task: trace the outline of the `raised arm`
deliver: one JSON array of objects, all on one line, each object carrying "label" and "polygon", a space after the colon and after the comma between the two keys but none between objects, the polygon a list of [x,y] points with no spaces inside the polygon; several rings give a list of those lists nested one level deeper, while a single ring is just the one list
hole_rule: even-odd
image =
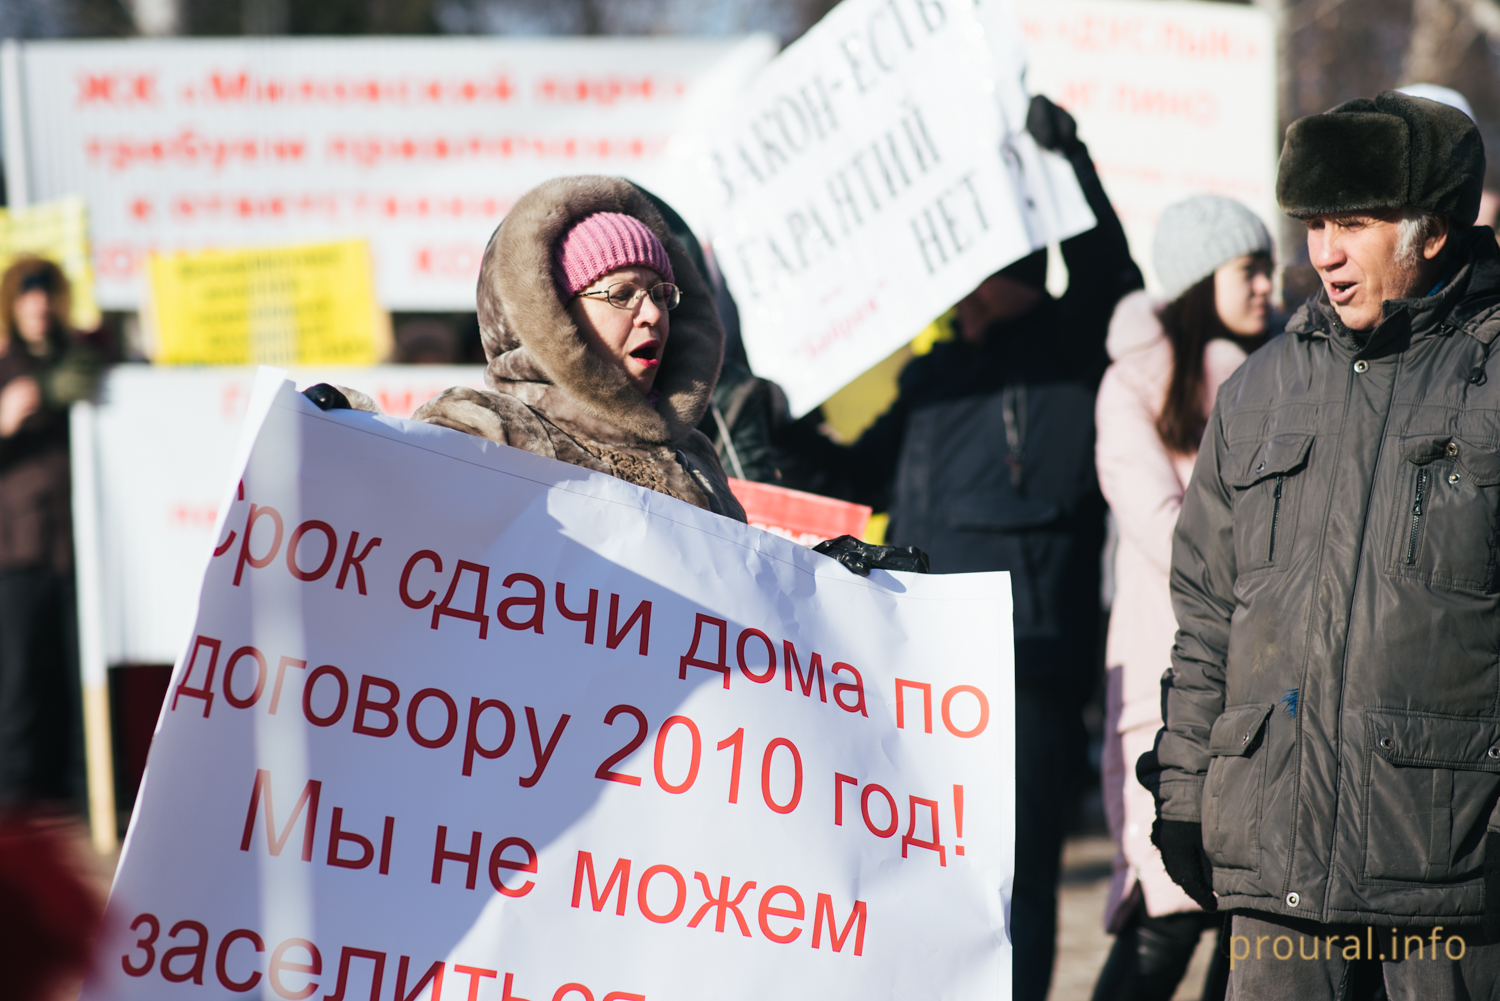
[{"label": "raised arm", "polygon": [[[1145,287],[1142,276],[1133,259],[1120,221],[1107,196],[1086,146],[1077,136],[1076,123],[1070,114],[1039,94],[1032,101],[1027,120],[1027,129],[1040,145],[1067,157],[1097,223],[1093,228],[1062,242],[1060,248],[1070,276],[1069,286],[1063,298],[1063,304],[1068,311],[1106,323],[1119,299],[1129,292]],[[1086,323],[1090,330],[1098,329]]]}]

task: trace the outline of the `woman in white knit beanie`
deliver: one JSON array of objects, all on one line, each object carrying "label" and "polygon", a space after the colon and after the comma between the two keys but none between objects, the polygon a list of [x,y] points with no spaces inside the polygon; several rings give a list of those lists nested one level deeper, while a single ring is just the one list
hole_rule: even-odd
[{"label": "woman in white knit beanie", "polygon": [[[1228,198],[1202,194],[1170,206],[1162,214],[1155,233],[1153,262],[1165,298],[1138,291],[1120,300],[1106,342],[1113,362],[1102,382],[1096,405],[1098,476],[1118,529],[1114,579],[1116,584],[1106,649],[1107,681],[1103,786],[1110,829],[1118,847],[1105,926],[1118,937],[1095,990],[1095,999],[1171,999],[1203,930],[1215,923],[1167,875],[1150,835],[1155,813],[1152,795],[1135,780],[1134,761],[1150,749],[1160,726],[1160,682],[1177,630],[1167,587],[1173,528],[1218,387],[1265,338],[1270,311],[1272,246],[1265,224],[1246,207]],[[1204,997],[1223,997],[1223,978],[1214,970]]]}]

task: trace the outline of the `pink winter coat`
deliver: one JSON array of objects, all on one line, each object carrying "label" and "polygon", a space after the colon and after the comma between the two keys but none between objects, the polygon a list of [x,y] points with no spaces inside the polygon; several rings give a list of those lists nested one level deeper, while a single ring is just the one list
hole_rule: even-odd
[{"label": "pink winter coat", "polygon": [[[1100,485],[1114,517],[1118,539],[1114,560],[1114,596],[1106,647],[1107,681],[1105,739],[1102,769],[1103,791],[1110,830],[1118,848],[1105,917],[1106,931],[1119,932],[1141,893],[1151,916],[1200,909],[1169,877],[1148,835],[1156,812],[1151,794],[1135,780],[1134,765],[1151,748],[1160,725],[1160,678],[1167,668],[1177,626],[1170,601],[1168,577],[1173,531],[1196,456],[1169,454],[1156,431],[1170,379],[1174,355],[1158,318],[1161,305],[1143,292],[1132,293],[1118,303],[1109,328],[1107,348],[1113,362],[1103,378],[1096,402],[1096,460]],[[1205,351],[1205,407],[1211,409],[1218,387],[1247,357],[1243,349],[1226,339],[1211,340]]]}]

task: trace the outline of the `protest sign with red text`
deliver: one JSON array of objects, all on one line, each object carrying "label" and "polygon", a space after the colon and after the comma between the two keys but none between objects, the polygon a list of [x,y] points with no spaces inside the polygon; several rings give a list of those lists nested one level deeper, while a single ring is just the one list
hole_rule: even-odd
[{"label": "protest sign with red text", "polygon": [[1004,574],[858,576],[801,546],[621,481],[445,429],[353,411],[319,412],[273,370],[262,371],[236,465],[245,472],[223,504],[192,635],[174,672],[84,999],[227,997],[254,991],[267,998],[595,1001],[906,996],[988,1000],[1009,997],[1013,734],[1009,590]]},{"label": "protest sign with red text", "polygon": [[731,490],[744,509],[748,524],[810,547],[826,540],[847,534],[862,539],[873,512],[870,507],[770,484],[730,478]]},{"label": "protest sign with red text", "polygon": [[388,310],[471,310],[484,243],[519,195],[547,178],[573,174],[619,174],[655,187],[654,168],[681,122],[698,120],[737,93],[743,80],[774,53],[774,39],[449,37],[175,38],[8,43],[0,62],[11,60],[6,171],[11,204],[81,194],[88,203],[99,302],[107,309],[139,309],[149,252],[313,243],[362,237],[371,244],[378,300]]}]

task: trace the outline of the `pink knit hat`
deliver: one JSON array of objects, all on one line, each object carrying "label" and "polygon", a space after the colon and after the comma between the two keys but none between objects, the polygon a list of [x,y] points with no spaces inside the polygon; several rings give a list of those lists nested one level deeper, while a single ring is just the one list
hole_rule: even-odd
[{"label": "pink knit hat", "polygon": [[648,267],[658,272],[666,282],[675,282],[667,253],[661,242],[642,221],[631,215],[613,212],[597,212],[577,222],[560,240],[554,252],[553,271],[557,287],[570,299],[603,275],[619,268],[635,265]]}]

